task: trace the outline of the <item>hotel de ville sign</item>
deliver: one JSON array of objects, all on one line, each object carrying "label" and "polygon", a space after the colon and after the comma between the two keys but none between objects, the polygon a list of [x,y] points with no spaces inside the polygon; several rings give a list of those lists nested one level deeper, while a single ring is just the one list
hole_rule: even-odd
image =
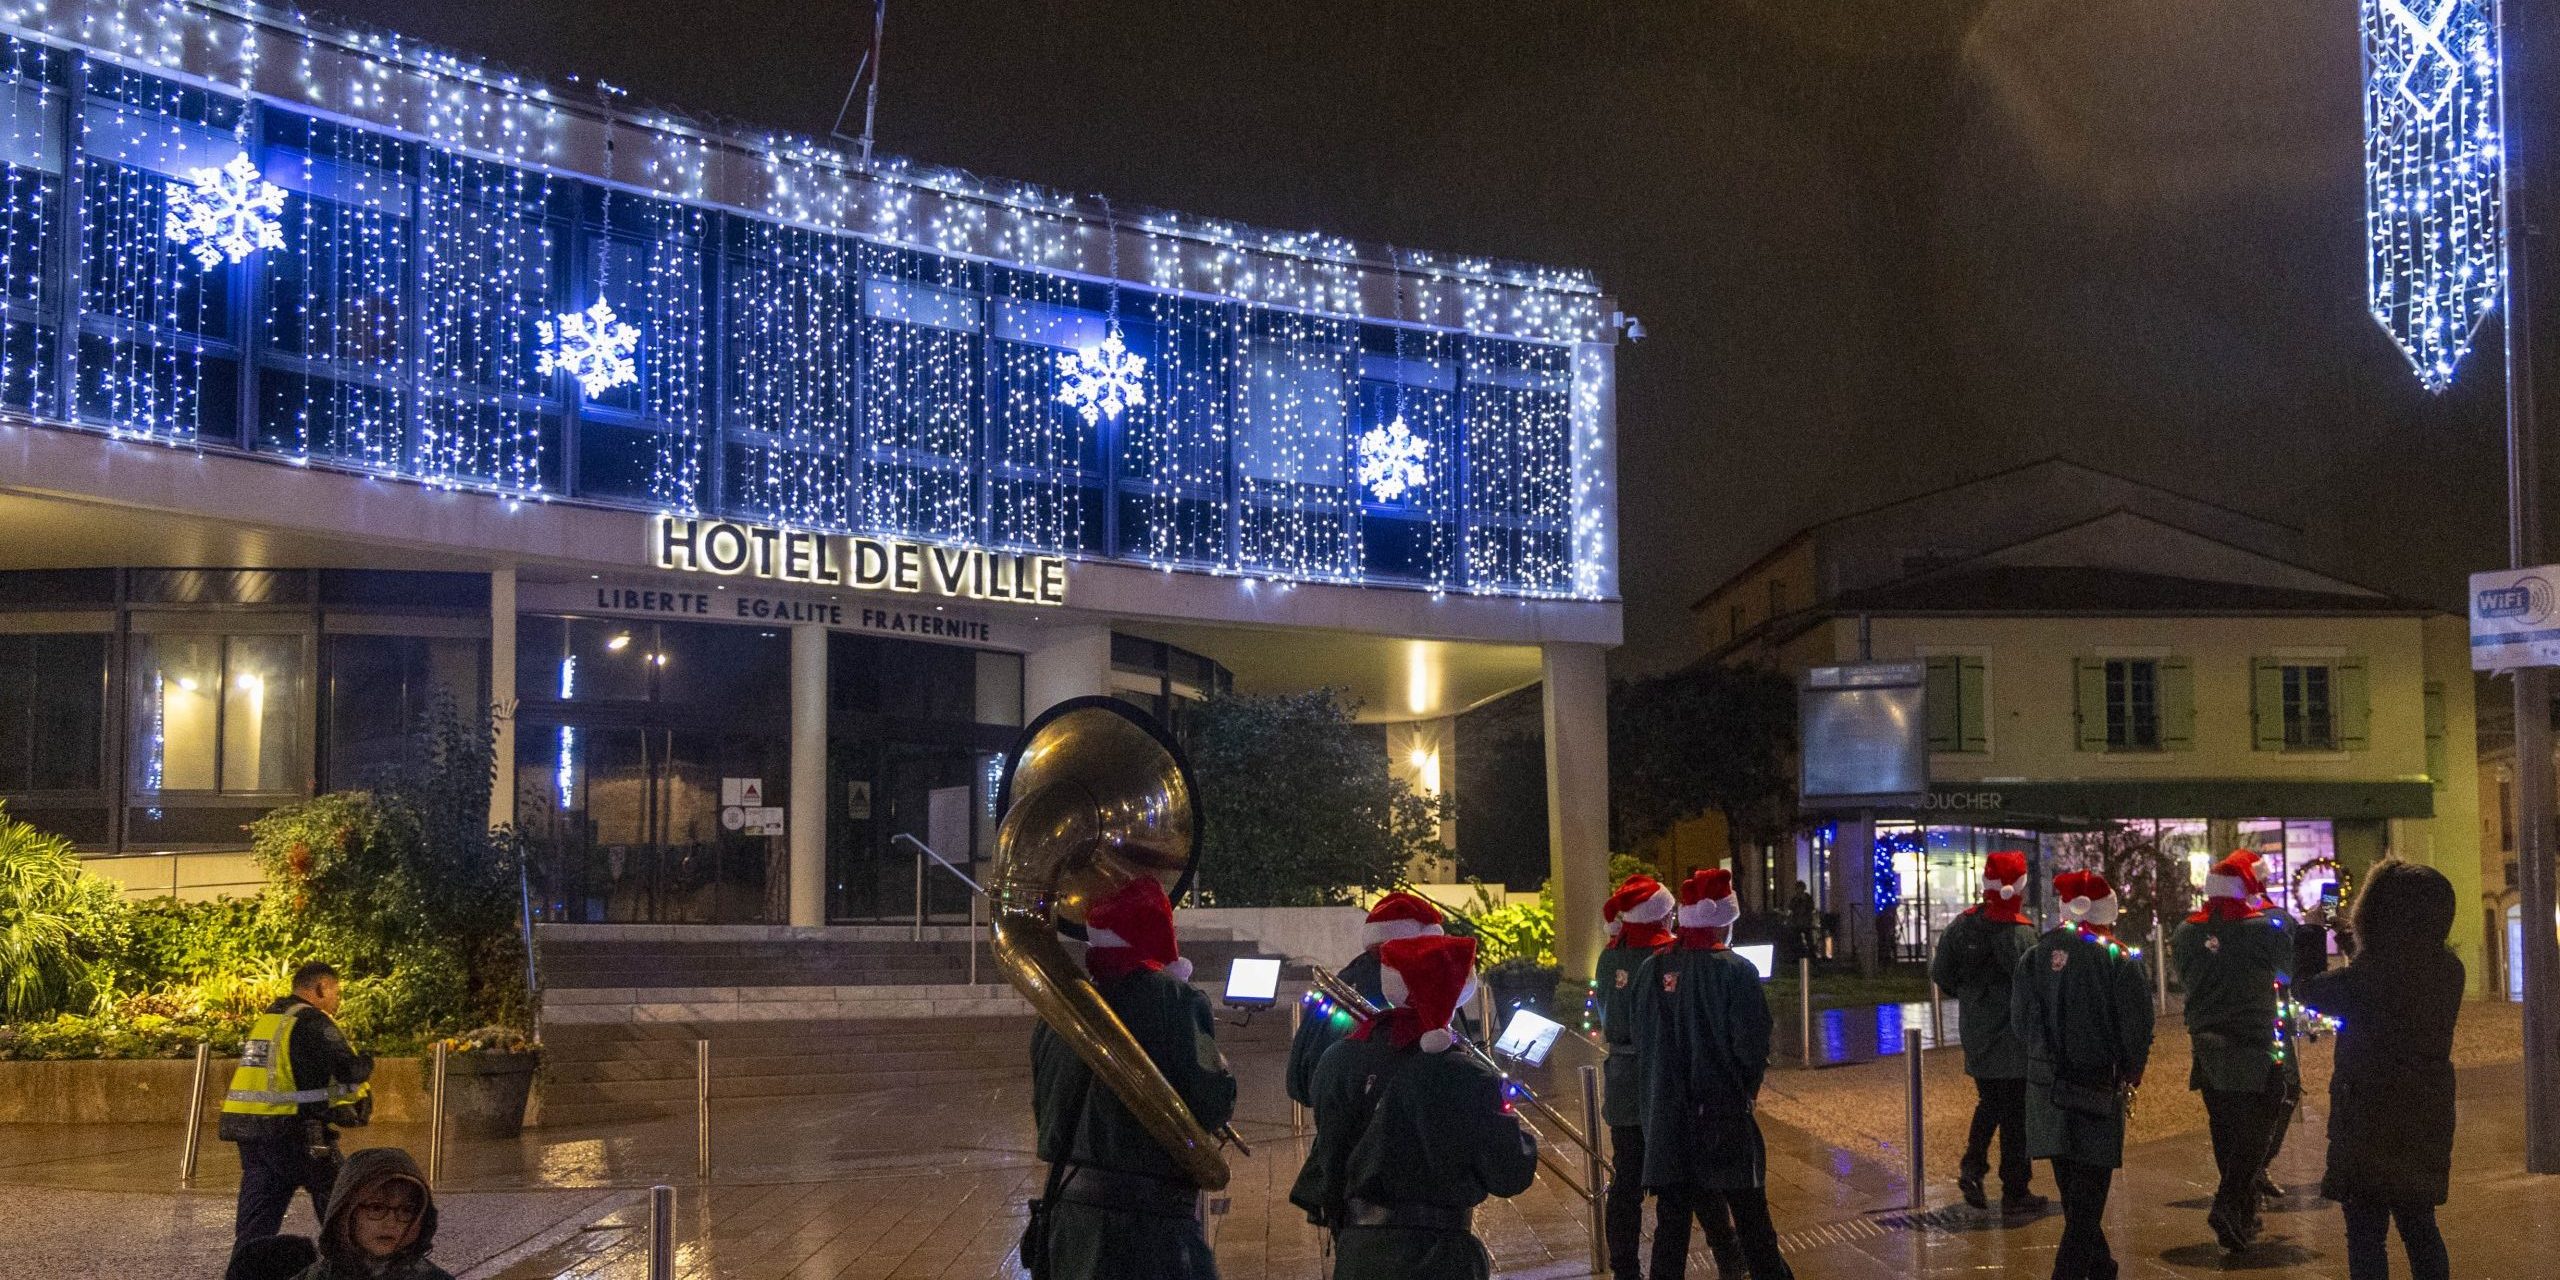
[{"label": "hotel de ville sign", "polygon": [[1064,606],[1067,598],[1068,562],[1064,556],[996,551],[962,545],[926,544],[891,538],[835,534],[734,521],[663,514],[653,520],[649,535],[650,562],[658,569],[758,578],[781,582],[1043,606]]}]

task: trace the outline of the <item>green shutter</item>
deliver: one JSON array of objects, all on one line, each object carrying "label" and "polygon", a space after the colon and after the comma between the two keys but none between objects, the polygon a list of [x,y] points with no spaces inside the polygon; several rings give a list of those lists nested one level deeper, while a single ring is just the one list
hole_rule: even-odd
[{"label": "green shutter", "polygon": [[1929,747],[1932,752],[1953,752],[1961,749],[1961,722],[1962,702],[1959,658],[1951,657],[1930,657],[1925,660],[1926,680],[1924,693]]},{"label": "green shutter", "polygon": [[2161,749],[2171,751],[2193,750],[2195,713],[2194,696],[2194,678],[2190,659],[2183,657],[2168,657],[2158,660],[2156,692]]},{"label": "green shutter", "polygon": [[2255,750],[2284,750],[2282,663],[2278,659],[2261,657],[2252,660],[2252,713]]},{"label": "green shutter", "polygon": [[2363,657],[2348,657],[2337,661],[2332,669],[2331,692],[2339,748],[2351,751],[2368,749],[2369,741],[2369,679],[2366,661]]},{"label": "green shutter", "polygon": [[1984,753],[1988,751],[1986,716],[1986,677],[1984,660],[1977,656],[1961,657],[1959,673],[1960,709],[1959,726],[1961,750],[1970,753]]},{"label": "green shutter", "polygon": [[2445,689],[2441,682],[2427,682],[2423,687],[2426,766],[2429,778],[2436,788],[2445,786],[2447,765]]},{"label": "green shutter", "polygon": [[2077,746],[2082,751],[2105,751],[2107,746],[2106,685],[2105,663],[2101,658],[2076,658],[2075,663]]}]

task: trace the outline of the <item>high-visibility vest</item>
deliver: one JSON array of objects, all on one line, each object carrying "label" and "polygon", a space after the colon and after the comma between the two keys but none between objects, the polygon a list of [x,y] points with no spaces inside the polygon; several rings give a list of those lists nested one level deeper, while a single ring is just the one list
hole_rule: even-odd
[{"label": "high-visibility vest", "polygon": [[227,1117],[243,1117],[225,1129],[268,1129],[282,1132],[307,1104],[326,1104],[330,1120],[340,1123],[361,1124],[369,1118],[370,1084],[329,1081],[313,1089],[298,1085],[291,1054],[292,1033],[300,1016],[320,1011],[298,1001],[281,1011],[261,1014],[252,1026],[220,1110]]}]

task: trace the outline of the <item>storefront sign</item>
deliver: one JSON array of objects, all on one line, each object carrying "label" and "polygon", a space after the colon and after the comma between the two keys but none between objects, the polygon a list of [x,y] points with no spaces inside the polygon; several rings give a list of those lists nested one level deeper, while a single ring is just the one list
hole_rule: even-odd
[{"label": "storefront sign", "polygon": [[1001,648],[1020,648],[1024,634],[969,608],[934,606],[910,609],[860,601],[810,600],[779,592],[767,593],[744,587],[697,590],[591,581],[565,584],[527,583],[519,588],[519,608],[527,612],[649,617],[766,625],[812,623],[836,629],[865,631],[905,638]]},{"label": "storefront sign", "polygon": [[801,584],[1061,607],[1067,600],[1067,559],[1062,556],[993,551],[981,548],[918,543],[899,539],[834,534],[714,519],[661,514],[653,523],[648,542],[652,565],[659,569],[761,578]]}]

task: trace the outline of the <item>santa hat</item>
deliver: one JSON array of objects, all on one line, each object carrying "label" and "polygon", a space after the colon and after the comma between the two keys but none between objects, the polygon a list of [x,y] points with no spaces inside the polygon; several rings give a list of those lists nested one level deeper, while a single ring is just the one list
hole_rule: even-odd
[{"label": "santa hat", "polygon": [[1676,900],[1670,890],[1649,875],[1639,874],[1631,877],[1615,891],[1604,907],[1604,916],[1616,925],[1654,923],[1667,919],[1676,908]]},{"label": "santa hat", "polygon": [[2020,895],[2029,874],[2029,869],[2025,854],[2018,851],[2002,851],[1991,853],[1986,859],[1983,872],[1986,894],[1995,894],[2000,898],[2013,900]]},{"label": "santa hat", "polygon": [[1440,910],[1428,901],[1414,894],[1399,891],[1389,893],[1371,908],[1361,929],[1364,949],[1374,950],[1384,943],[1395,939],[1442,934],[1444,918]]},{"label": "santa hat", "polygon": [[1426,1053],[1441,1053],[1454,1046],[1457,1037],[1447,1028],[1456,1010],[1473,997],[1476,987],[1474,964],[1477,948],[1475,939],[1434,934],[1389,940],[1379,948],[1382,992],[1391,1005],[1411,1012],[1422,1029],[1416,1044]]},{"label": "santa hat", "polygon": [[2113,888],[2101,874],[2089,871],[2073,871],[2057,875],[2054,885],[2065,915],[2072,921],[2100,926],[2112,926],[2118,920],[2119,902]]},{"label": "santa hat", "polygon": [[1682,885],[1679,897],[1678,926],[1685,929],[1730,927],[1738,918],[1740,908],[1734,896],[1732,872],[1724,867],[1698,870]]},{"label": "santa hat", "polygon": [[2243,903],[2264,895],[2265,889],[2256,854],[2246,851],[2238,851],[2216,862],[2206,876],[2205,891],[2207,898],[2229,899]]},{"label": "santa hat", "polygon": [[1086,922],[1088,970],[1110,969],[1125,972],[1144,969],[1159,970],[1178,981],[1188,982],[1193,970],[1191,962],[1178,954],[1171,904],[1161,884],[1150,876],[1139,876],[1096,903],[1089,910]]}]

